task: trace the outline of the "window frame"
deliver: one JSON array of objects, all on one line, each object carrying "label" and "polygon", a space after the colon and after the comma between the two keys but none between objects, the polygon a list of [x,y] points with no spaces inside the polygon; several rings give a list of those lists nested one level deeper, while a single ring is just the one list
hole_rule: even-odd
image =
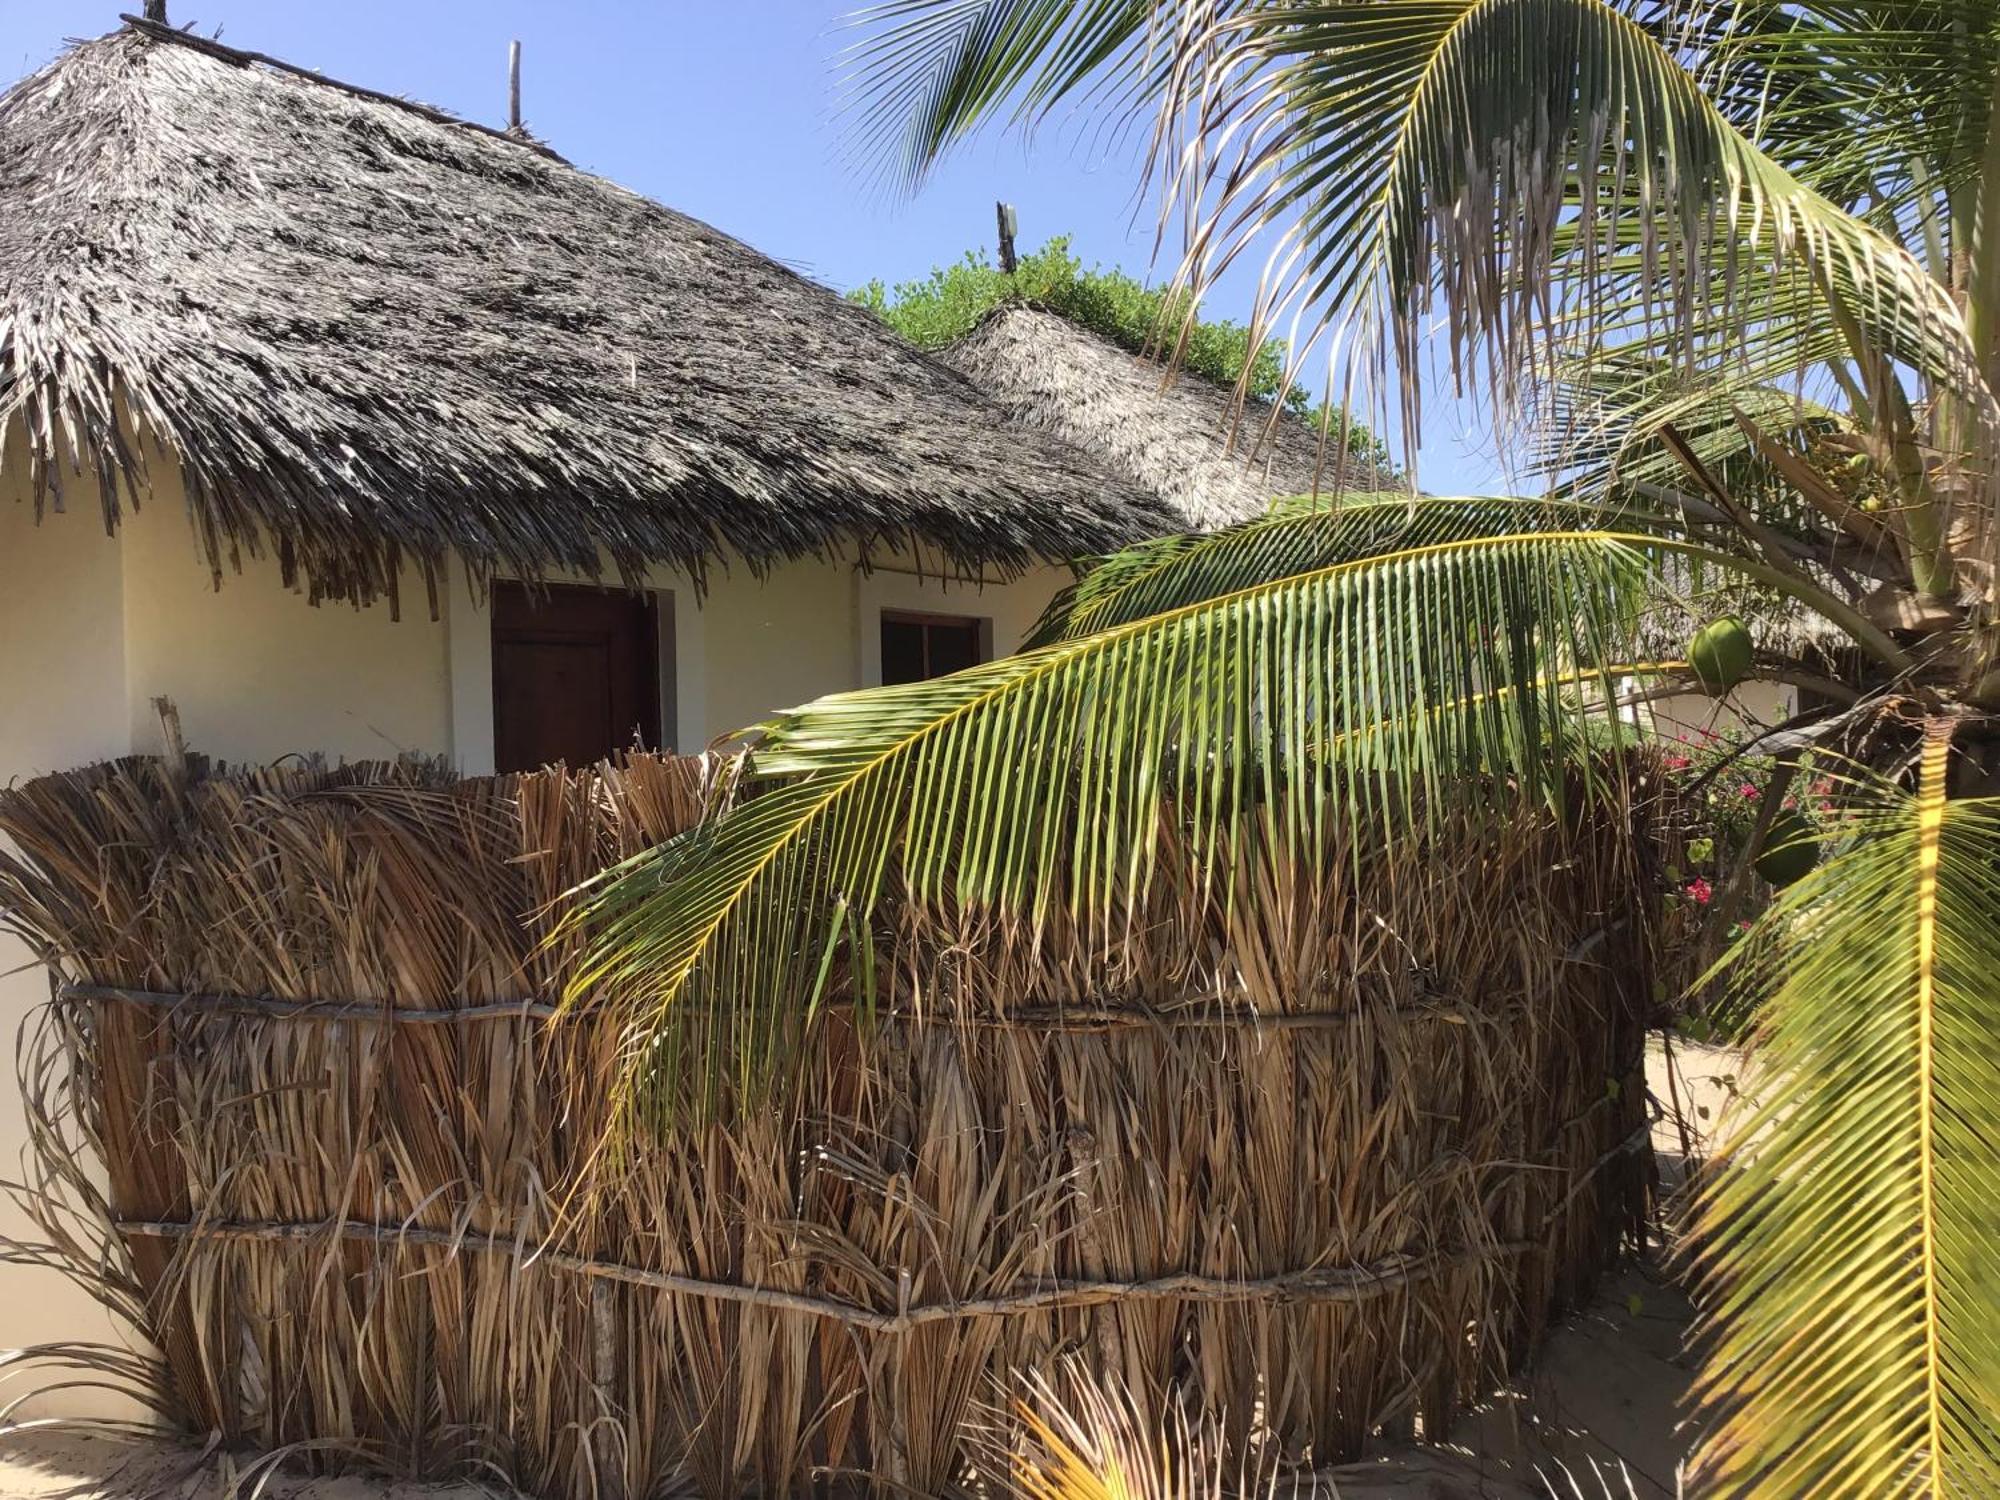
[{"label": "window frame", "polygon": [[[942,610],[883,605],[876,609],[873,627],[876,647],[873,659],[875,680],[869,686],[887,685],[883,668],[882,638],[884,627],[892,623],[958,630],[970,627],[973,633],[975,657],[973,665],[983,665],[994,660],[992,616],[954,613]],[[935,673],[916,680],[933,680],[946,673]],[[928,668],[929,642],[926,638],[925,661]]]}]

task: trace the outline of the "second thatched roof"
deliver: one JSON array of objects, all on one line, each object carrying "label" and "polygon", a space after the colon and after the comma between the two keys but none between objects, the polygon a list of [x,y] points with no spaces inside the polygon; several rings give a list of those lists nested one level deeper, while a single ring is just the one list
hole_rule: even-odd
[{"label": "second thatched roof", "polygon": [[1237,418],[1232,390],[1186,371],[1167,382],[1163,368],[1050,311],[1023,302],[996,308],[944,356],[1026,425],[1062,438],[1106,462],[1175,510],[1189,525],[1211,527],[1259,515],[1276,496],[1402,488],[1401,481],[1363,460],[1336,461],[1337,432],[1324,434],[1316,423],[1292,414],[1253,410]]},{"label": "second thatched roof", "polygon": [[535,144],[161,27],[136,23],[70,52],[0,98],[0,432],[25,429],[38,504],[94,466],[108,525],[140,489],[136,432],[178,464],[213,565],[270,548],[319,595],[393,594],[399,563],[414,558],[430,573],[454,552],[482,572],[679,566],[698,573],[719,556],[765,561],[871,547],[918,545],[961,565],[1015,566],[1114,545],[1169,523],[1142,491],[1047,433],[1024,432],[950,367],[908,346],[866,312],[706,225],[572,167]]}]

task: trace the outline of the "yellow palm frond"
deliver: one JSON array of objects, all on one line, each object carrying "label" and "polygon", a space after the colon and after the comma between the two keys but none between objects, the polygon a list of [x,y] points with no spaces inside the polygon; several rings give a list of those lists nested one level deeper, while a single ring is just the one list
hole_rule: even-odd
[{"label": "yellow palm frond", "polygon": [[1698,1391],[1715,1418],[1697,1462],[1705,1496],[2000,1496],[2000,1076],[2000,799],[1948,799],[1949,738],[1936,731],[1927,742],[1915,796],[1890,789],[1844,833],[1850,845],[1785,894],[1732,961],[1739,989],[1760,1000],[1766,1035],[1757,1066],[1757,1105],[1736,1121],[1700,1209],[1706,1318],[1713,1346]]}]

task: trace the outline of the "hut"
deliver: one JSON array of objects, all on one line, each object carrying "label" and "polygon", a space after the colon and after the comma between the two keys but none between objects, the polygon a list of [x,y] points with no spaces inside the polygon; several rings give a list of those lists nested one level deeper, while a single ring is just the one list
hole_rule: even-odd
[{"label": "hut", "polygon": [[[1012,647],[1062,575],[1047,564],[1172,524],[1145,492],[1047,433],[1024,429],[950,366],[910,347],[863,310],[711,227],[570,165],[547,146],[156,24],[134,22],[74,49],[0,96],[0,633],[0,781],[158,747],[157,697],[175,701],[191,738],[230,761],[432,754],[470,773],[596,756],[633,738],[688,750],[779,705]],[[0,1291],[0,1346],[72,1334],[75,1308],[15,1283]],[[0,1002],[7,1030],[44,987],[0,949]],[[0,1160],[18,1154],[18,1109],[0,1098]]]},{"label": "hut", "polygon": [[1370,461],[1337,455],[1338,435],[1291,411],[1239,410],[1234,390],[1189,371],[1167,378],[1162,367],[1044,307],[1015,301],[996,308],[943,356],[1027,428],[1057,437],[1093,456],[1196,527],[1213,527],[1259,514],[1277,495],[1401,489],[1404,481]]},{"label": "hut", "polygon": [[[854,591],[869,567],[922,572],[933,607],[948,579],[1002,579],[1166,524],[1140,492],[1054,438],[1023,430],[949,367],[908,347],[859,309],[713,228],[572,167],[544,146],[163,27],[139,23],[74,49],[0,99],[0,406],[10,566],[90,605],[102,636],[121,613],[127,705],[176,696],[193,735],[230,752],[433,750],[485,770],[481,602],[494,579],[610,578],[664,595],[662,628],[707,634],[707,655],[678,639],[664,739],[687,746],[795,698],[864,681]],[[986,607],[997,648],[1047,586]],[[265,731],[236,733],[249,699]]]}]

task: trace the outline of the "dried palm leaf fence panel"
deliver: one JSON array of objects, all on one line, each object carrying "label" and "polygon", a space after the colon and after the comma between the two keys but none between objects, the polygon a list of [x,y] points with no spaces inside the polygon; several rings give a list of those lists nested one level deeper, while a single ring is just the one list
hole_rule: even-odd
[{"label": "dried palm leaf fence panel", "polygon": [[[939,1493],[963,1475],[966,1425],[1003,1376],[1074,1352],[1151,1400],[1180,1399],[1217,1414],[1234,1437],[1328,1460],[1413,1427],[1432,1437],[1522,1354],[1643,1213],[1640,1001],[1647,989],[1633,838],[1624,808],[1460,827],[1329,862],[1334,880],[1306,883],[1270,848],[1237,872],[1248,894],[1227,921],[1174,859],[1131,928],[1097,950],[1081,936],[907,918],[893,948],[892,1016],[871,1030],[829,1013],[803,1071],[770,1106],[638,1145],[608,1191],[559,1212],[604,1119],[617,1040],[605,1020],[548,1018],[565,959],[538,949],[550,901],[608,861],[690,824],[705,802],[703,761],[635,757],[593,770],[467,781],[411,766],[211,773],[197,761],[123,760],[0,793],[5,910],[68,982],[26,1062],[38,1114],[40,1210],[59,1258],[126,1310],[161,1352],[158,1368],[127,1368],[179,1422],[239,1441],[433,1474],[499,1474],[542,1496],[779,1493],[864,1474],[883,1494]],[[110,1178],[101,1203],[77,1162],[94,1154]]]}]

